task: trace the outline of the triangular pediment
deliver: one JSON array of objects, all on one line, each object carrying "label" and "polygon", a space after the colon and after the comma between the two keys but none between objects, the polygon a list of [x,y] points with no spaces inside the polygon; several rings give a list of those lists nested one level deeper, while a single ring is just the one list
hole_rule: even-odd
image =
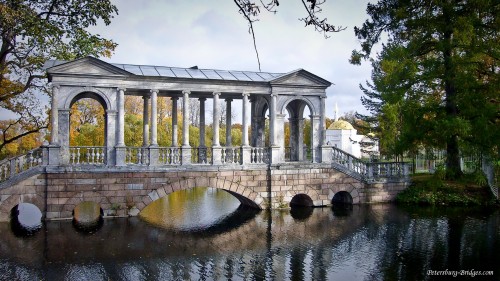
[{"label": "triangular pediment", "polygon": [[271,85],[281,85],[302,86],[325,87],[329,87],[332,83],[326,80],[303,69],[299,69],[285,74],[270,81]]},{"label": "triangular pediment", "polygon": [[54,63],[55,65],[46,69],[49,75],[58,74],[82,74],[87,75],[110,76],[127,76],[133,74],[122,69],[110,64],[95,58],[89,56],[87,57],[68,62],[63,62],[59,61]]}]

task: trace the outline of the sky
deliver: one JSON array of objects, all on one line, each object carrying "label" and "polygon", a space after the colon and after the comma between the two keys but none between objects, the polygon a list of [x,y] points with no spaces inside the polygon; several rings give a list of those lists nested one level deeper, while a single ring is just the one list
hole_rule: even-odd
[{"label": "sky", "polygon": [[[144,0],[140,1],[120,0],[111,0],[120,10],[109,26],[101,23],[89,30],[116,42],[118,45],[112,58],[102,58],[106,62],[177,67],[186,67],[197,66],[204,69],[259,71],[251,36],[248,32],[248,25],[232,0]],[[266,72],[285,73],[301,68],[313,73],[333,83],[327,90],[326,115],[333,119],[335,104],[338,103],[339,115],[351,111],[366,112],[360,101],[362,93],[358,85],[370,79],[371,68],[368,62],[358,66],[349,64],[348,60],[352,51],[360,48],[358,39],[354,36],[354,26],[360,26],[367,19],[366,8],[368,1],[356,0],[350,1],[328,0],[322,7],[323,11],[318,18],[327,18],[329,23],[346,27],[345,31],[330,34],[330,38],[325,39],[324,35],[315,31],[313,27],[307,27],[299,18],[305,17],[306,12],[300,0],[281,1],[276,14],[262,11],[258,22],[254,23],[256,41],[261,63],[261,70]]]}]

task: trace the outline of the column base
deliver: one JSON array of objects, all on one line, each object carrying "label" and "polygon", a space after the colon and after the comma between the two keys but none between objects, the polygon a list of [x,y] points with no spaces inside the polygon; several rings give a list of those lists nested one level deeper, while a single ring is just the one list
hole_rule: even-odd
[{"label": "column base", "polygon": [[126,146],[115,146],[115,154],[116,158],[115,160],[116,166],[126,166]]},{"label": "column base", "polygon": [[182,146],[181,149],[181,165],[190,165],[191,163],[191,147],[189,146]]},{"label": "column base", "polygon": [[332,163],[332,146],[324,145],[325,146],[321,146],[321,163]]}]

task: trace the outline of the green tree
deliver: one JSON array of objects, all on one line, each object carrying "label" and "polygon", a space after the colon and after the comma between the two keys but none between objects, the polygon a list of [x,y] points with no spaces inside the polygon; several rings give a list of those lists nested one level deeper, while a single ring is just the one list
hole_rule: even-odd
[{"label": "green tree", "polygon": [[[498,1],[486,0],[468,1],[432,0],[414,1],[382,0],[375,4],[368,4],[367,11],[370,17],[361,28],[355,28],[355,33],[361,41],[362,49],[353,51],[351,63],[358,64],[364,59],[369,59],[373,46],[379,42],[383,34],[387,35],[388,43],[382,45],[382,51],[372,63],[374,67],[372,77],[373,83],[364,88],[365,93],[364,104],[373,114],[382,116],[392,113],[393,108],[385,104],[399,104],[400,121],[399,134],[395,146],[399,146],[398,150],[409,150],[419,144],[438,146],[445,143],[447,155],[446,162],[448,179],[461,176],[460,161],[460,146],[471,146],[486,154],[498,153],[498,140],[500,136],[499,85],[499,52],[500,40],[498,36],[500,27],[499,17],[500,5]],[[381,131],[381,138],[389,132]]]},{"label": "green tree", "polygon": [[40,95],[47,94],[45,75],[43,69],[44,64],[48,59],[70,60],[87,55],[100,56],[110,56],[116,46],[114,42],[88,32],[87,28],[96,24],[101,20],[107,25],[118,9],[108,0],[61,0],[43,1],[17,0],[1,0],[0,5],[0,31],[2,38],[0,50],[0,107],[9,114],[18,117],[11,122],[22,124],[23,129],[16,134],[5,132],[10,138],[4,138],[0,146],[0,150],[7,144],[13,142],[30,134],[34,134],[47,127],[46,109],[42,106],[38,99]]}]

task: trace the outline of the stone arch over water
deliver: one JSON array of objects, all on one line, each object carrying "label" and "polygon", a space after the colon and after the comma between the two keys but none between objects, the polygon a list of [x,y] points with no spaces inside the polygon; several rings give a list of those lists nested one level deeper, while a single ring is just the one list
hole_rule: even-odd
[{"label": "stone arch over water", "polygon": [[238,199],[242,205],[258,209],[262,209],[264,200],[259,194],[251,189],[244,186],[239,183],[220,178],[209,178],[211,179],[201,178],[190,178],[181,180],[166,184],[162,187],[156,189],[143,197],[142,202],[138,204],[137,208],[141,211],[147,206],[153,202],[170,194],[177,191],[190,189],[196,187],[210,187],[224,190]]},{"label": "stone arch over water", "polygon": [[0,221],[10,221],[11,217],[10,216],[12,209],[21,203],[27,203],[35,205],[42,213],[42,219],[44,218],[45,200],[41,196],[32,194],[24,195],[20,195],[14,194],[2,202],[0,206]]}]

